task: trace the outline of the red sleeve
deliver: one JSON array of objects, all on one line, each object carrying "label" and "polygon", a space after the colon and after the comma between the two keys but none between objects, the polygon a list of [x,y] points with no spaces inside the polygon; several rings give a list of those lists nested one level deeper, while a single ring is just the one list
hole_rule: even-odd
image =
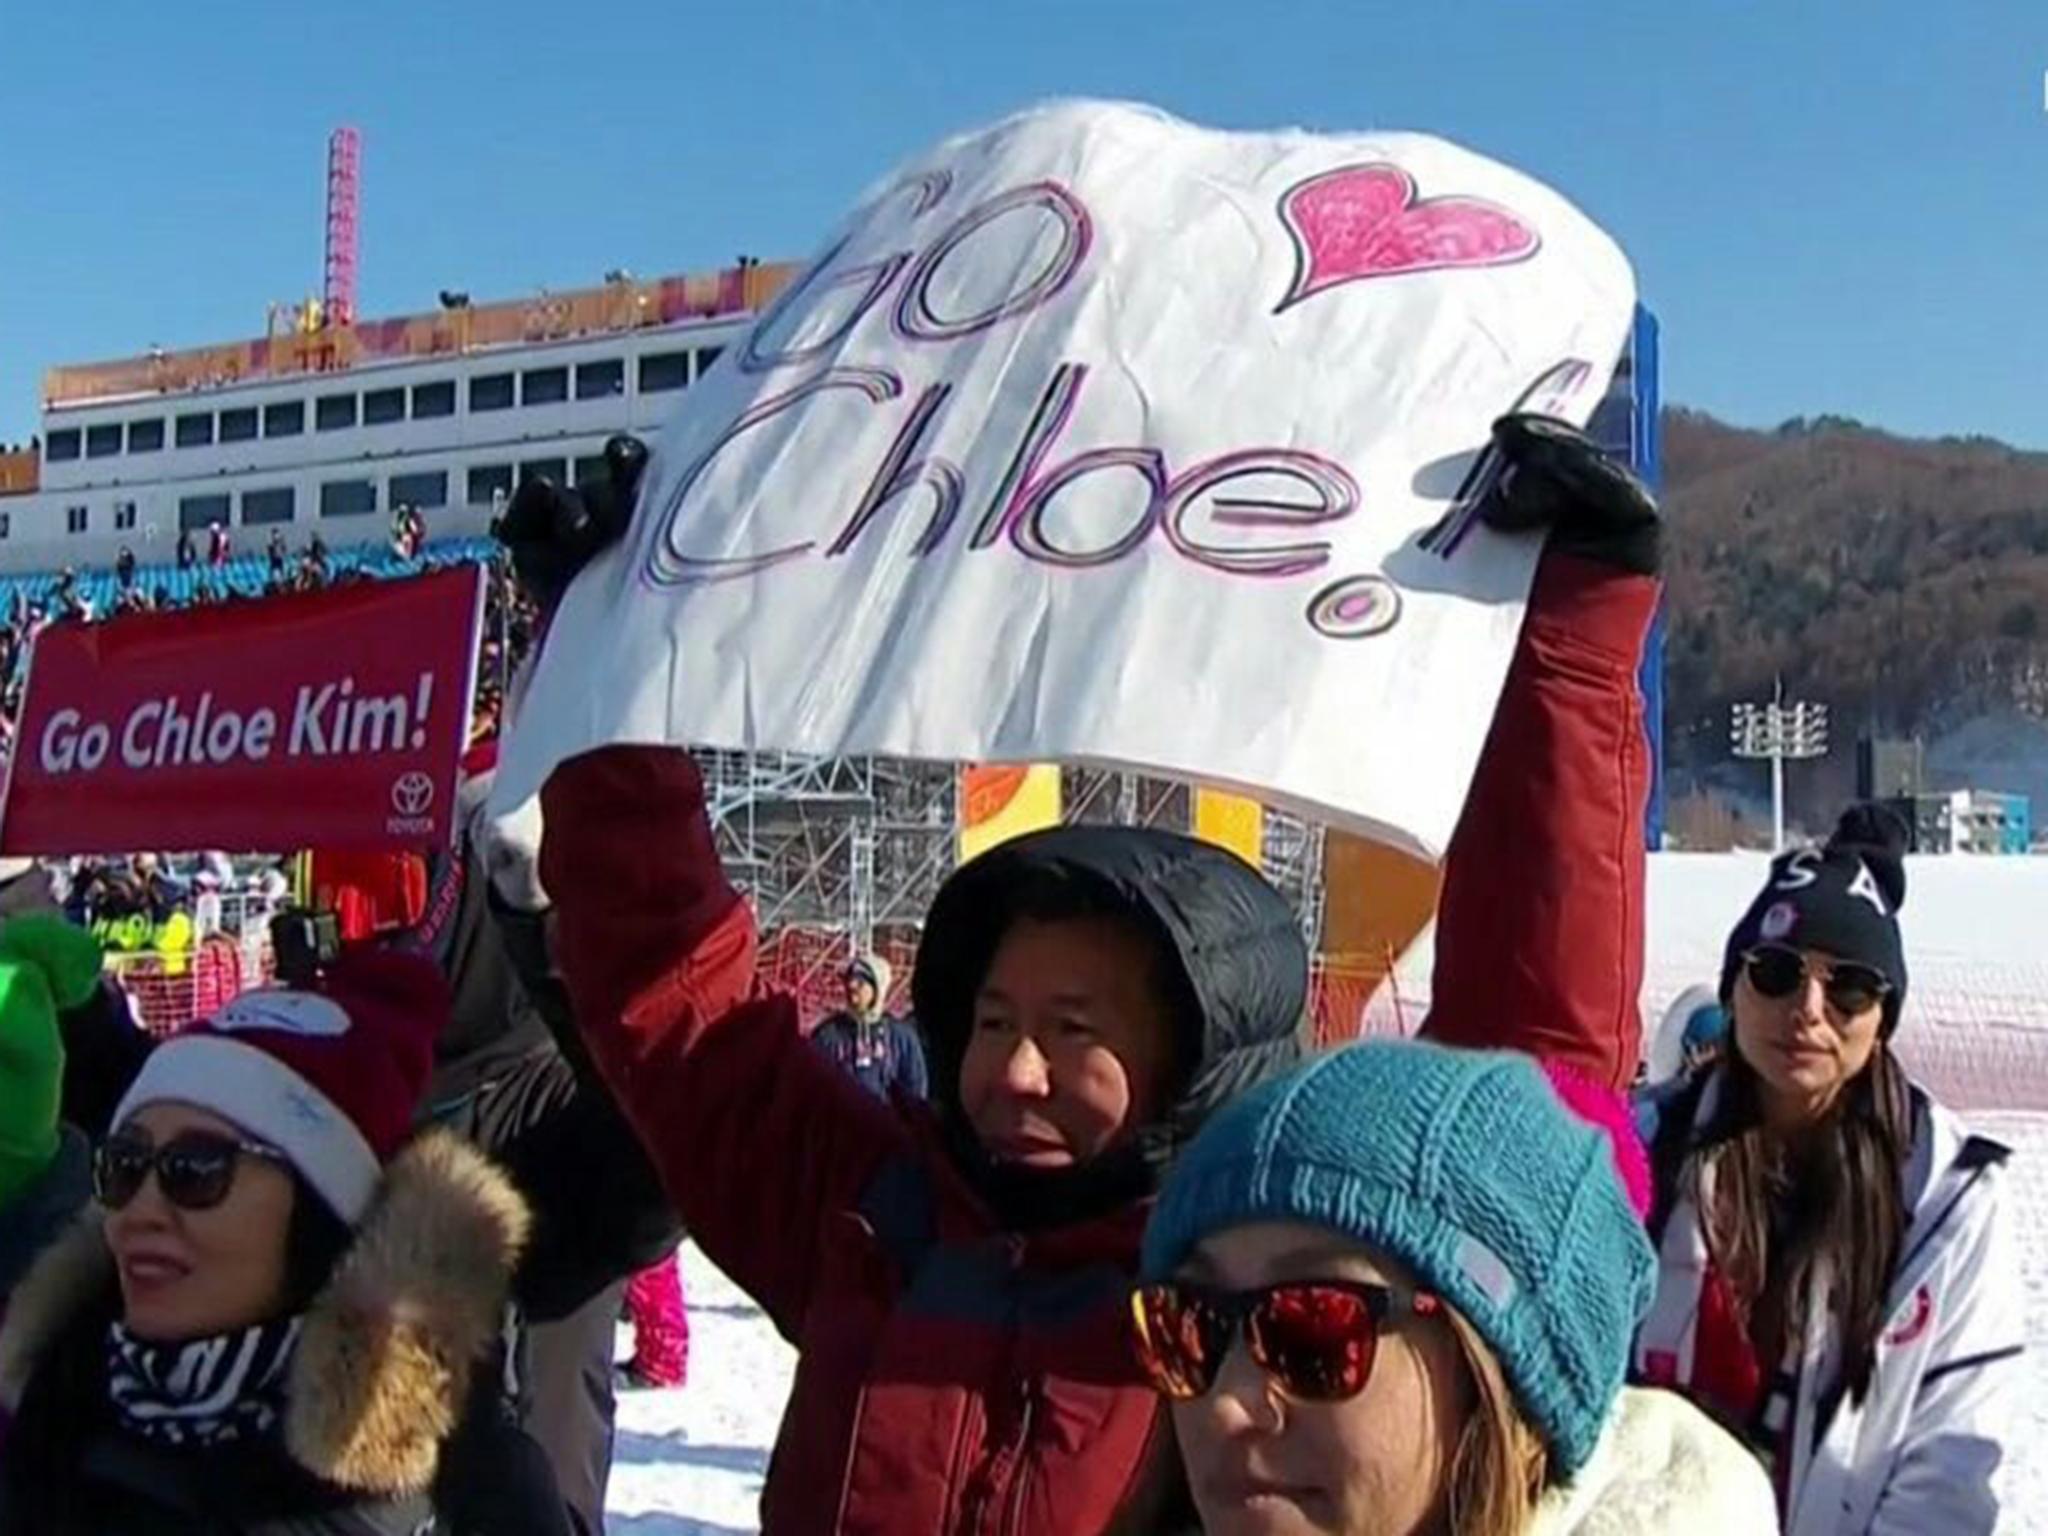
[{"label": "red sleeve", "polygon": [[1650,768],[1638,679],[1642,648],[1658,599],[1658,582],[1576,558],[1547,554],[1539,567],[1523,631],[1464,812],[1447,851],[1438,917],[1431,1013],[1421,1033],[1450,1045],[1518,1048],[1616,1089],[1629,1086],[1640,1053],[1646,859],[1643,830]]},{"label": "red sleeve", "polygon": [[706,811],[701,777],[689,753],[672,748],[614,747],[576,759],[556,771],[543,794],[542,880],[555,901],[556,957],[594,1061],[648,1151],[680,1216],[708,1256],[763,1305],[785,1334],[793,1334],[807,1304],[817,1239],[831,1215],[858,1195],[877,1164],[908,1136],[889,1112],[842,1075],[801,1037],[794,999],[755,991],[756,937],[752,913],[722,873]]}]

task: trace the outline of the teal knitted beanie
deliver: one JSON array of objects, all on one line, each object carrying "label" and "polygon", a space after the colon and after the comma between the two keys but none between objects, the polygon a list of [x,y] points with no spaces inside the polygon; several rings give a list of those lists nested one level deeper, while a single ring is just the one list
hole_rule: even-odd
[{"label": "teal knitted beanie", "polygon": [[1624,1377],[1633,1334],[1652,1297],[1654,1259],[1642,1225],[1623,1192],[1607,1137],[1570,1113],[1533,1062],[1515,1053],[1456,1050],[1420,1042],[1383,1040],[1331,1052],[1244,1095],[1216,1116],[1176,1161],[1145,1234],[1141,1271],[1147,1281],[1168,1278],[1209,1233],[1254,1222],[1298,1221],[1337,1231],[1402,1262],[1468,1319],[1498,1357],[1521,1408],[1546,1440],[1558,1475],[1569,1476],[1590,1456]]}]

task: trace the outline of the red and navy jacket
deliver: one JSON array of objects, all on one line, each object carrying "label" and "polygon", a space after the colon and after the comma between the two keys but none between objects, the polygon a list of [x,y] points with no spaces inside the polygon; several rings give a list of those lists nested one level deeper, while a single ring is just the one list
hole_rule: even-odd
[{"label": "red and navy jacket", "polygon": [[[1290,911],[1244,864],[1189,841],[1058,833],[1044,856],[1074,860],[1129,890],[1167,931],[1200,1006],[1200,1041],[1175,1110],[1138,1139],[1142,1157],[1081,1174],[1070,1215],[1005,1202],[950,1105],[967,1023],[948,1000],[977,979],[990,933],[963,898],[927,923],[914,993],[931,1048],[933,1105],[875,1100],[802,1038],[795,1001],[758,986],[753,917],[720,870],[695,764],[674,750],[615,746],[564,764],[546,788],[542,878],[556,901],[557,957],[594,1060],[647,1145],[674,1202],[704,1252],[762,1305],[801,1358],[762,1497],[765,1531],[1067,1536],[1153,1529],[1177,1480],[1165,1413],[1128,1355],[1126,1301],[1158,1167],[1211,1109],[1295,1059],[1302,1002],[1300,943]],[[1634,671],[1656,598],[1656,583],[1554,555],[1543,560],[1522,639],[1446,872],[1432,1035],[1460,1045],[1523,1044],[1616,1088],[1631,1077],[1637,1046],[1646,760]]]}]

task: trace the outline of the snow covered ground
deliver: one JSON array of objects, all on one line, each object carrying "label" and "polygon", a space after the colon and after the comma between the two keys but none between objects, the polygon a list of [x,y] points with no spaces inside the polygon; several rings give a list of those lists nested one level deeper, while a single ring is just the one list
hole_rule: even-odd
[{"label": "snow covered ground", "polygon": [[621,1397],[606,1527],[613,1536],[718,1536],[759,1531],[758,1497],[796,1358],[753,1303],[690,1244],[683,1249],[683,1274],[691,1327],[689,1384],[677,1391],[627,1393]]}]

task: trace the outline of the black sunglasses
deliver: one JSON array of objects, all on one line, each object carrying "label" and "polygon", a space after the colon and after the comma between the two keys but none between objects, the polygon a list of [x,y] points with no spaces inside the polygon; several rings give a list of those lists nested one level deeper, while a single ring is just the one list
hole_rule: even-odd
[{"label": "black sunglasses", "polygon": [[1812,975],[1819,975],[1828,1006],[1842,1015],[1856,1016],[1879,1004],[1892,989],[1886,977],[1873,967],[1850,961],[1833,962],[1824,967],[1811,966],[1802,952],[1780,945],[1764,945],[1750,951],[1744,959],[1745,974],[1755,992],[1766,998],[1779,1001],[1794,995]]},{"label": "black sunglasses", "polygon": [[128,1130],[109,1139],[98,1148],[93,1168],[95,1197],[104,1208],[117,1211],[132,1201],[152,1172],[165,1199],[182,1210],[199,1211],[217,1207],[230,1194],[239,1160],[246,1157],[288,1167],[289,1160],[275,1148],[210,1132],[190,1131],[174,1136],[159,1149],[146,1137]]},{"label": "black sunglasses", "polygon": [[1209,1392],[1241,1329],[1251,1358],[1288,1395],[1302,1401],[1339,1401],[1358,1395],[1370,1379],[1381,1328],[1393,1316],[1441,1314],[1442,1302],[1434,1295],[1363,1282],[1319,1280],[1281,1283],[1242,1291],[1228,1291],[1181,1282],[1142,1287],[1132,1293],[1133,1336],[1138,1362],[1157,1391],[1173,1400],[1191,1400]]}]

